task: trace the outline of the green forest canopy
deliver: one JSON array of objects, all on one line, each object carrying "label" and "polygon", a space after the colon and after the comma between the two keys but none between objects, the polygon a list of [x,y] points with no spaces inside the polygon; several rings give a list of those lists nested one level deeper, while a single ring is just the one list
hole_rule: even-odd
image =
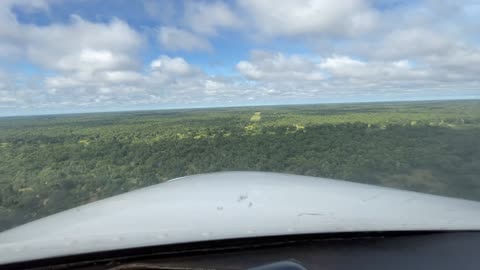
[{"label": "green forest canopy", "polygon": [[334,178],[468,199],[480,200],[480,100],[446,101],[280,106],[150,111],[0,118],[0,231],[57,212],[100,199],[181,176],[217,171],[246,170],[280,172]]}]

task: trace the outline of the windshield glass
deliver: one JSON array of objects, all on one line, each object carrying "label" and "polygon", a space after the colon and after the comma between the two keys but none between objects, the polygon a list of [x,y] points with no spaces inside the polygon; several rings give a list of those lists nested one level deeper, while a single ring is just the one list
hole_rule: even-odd
[{"label": "windshield glass", "polygon": [[109,1],[1,0],[0,6],[0,231],[78,206],[182,176],[221,171],[265,171],[331,178],[458,198],[480,201],[480,64],[479,27],[480,5],[474,1],[311,0],[307,1],[240,0],[236,1]]}]

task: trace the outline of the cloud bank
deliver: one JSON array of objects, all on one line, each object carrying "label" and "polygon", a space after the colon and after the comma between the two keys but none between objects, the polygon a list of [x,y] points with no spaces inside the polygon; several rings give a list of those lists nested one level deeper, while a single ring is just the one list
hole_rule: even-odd
[{"label": "cloud bank", "polygon": [[[446,98],[480,98],[480,32],[480,5],[474,1],[427,1],[398,3],[381,0],[344,0],[260,1],[246,0],[230,1],[144,2],[145,18],[155,18],[155,24],[145,25],[115,15],[99,20],[81,16],[72,11],[66,20],[55,20],[55,10],[62,4],[68,11],[68,3],[55,1],[17,1],[7,0],[0,2],[0,114],[43,113],[49,112],[133,108],[148,108],[320,102],[338,102]],[[19,11],[37,16],[49,14],[47,22],[25,22]],[[224,62],[221,67],[222,72],[213,72],[216,62]]]}]

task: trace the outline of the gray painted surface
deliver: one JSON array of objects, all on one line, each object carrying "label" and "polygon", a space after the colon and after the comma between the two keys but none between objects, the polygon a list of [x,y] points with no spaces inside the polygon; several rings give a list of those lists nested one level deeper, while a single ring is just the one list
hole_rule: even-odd
[{"label": "gray painted surface", "polygon": [[248,172],[225,172],[186,177],[134,191],[92,203],[53,215],[4,232],[0,234],[0,264],[18,261],[117,249],[166,244],[246,237],[331,232],[413,230],[480,230],[480,203],[471,201],[448,198],[329,179],[270,173]]}]

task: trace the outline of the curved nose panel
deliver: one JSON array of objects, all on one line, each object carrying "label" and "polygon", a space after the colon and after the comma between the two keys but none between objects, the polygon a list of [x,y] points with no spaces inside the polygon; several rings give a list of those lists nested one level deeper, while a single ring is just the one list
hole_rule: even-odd
[{"label": "curved nose panel", "polygon": [[102,200],[69,210],[26,224],[0,234],[0,264],[28,260],[109,250],[176,243],[235,238],[295,234],[362,231],[441,230],[480,230],[480,203],[468,201],[329,179],[271,173],[249,172],[224,172],[184,177]]}]

